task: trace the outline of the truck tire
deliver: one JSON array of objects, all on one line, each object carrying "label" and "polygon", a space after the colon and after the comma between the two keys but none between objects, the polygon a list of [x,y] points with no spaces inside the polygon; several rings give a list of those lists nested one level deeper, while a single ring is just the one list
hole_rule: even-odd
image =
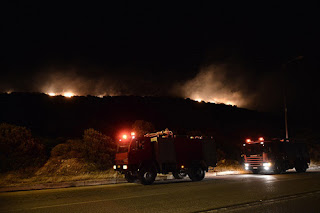
[{"label": "truck tire", "polygon": [[157,175],[157,173],[156,169],[152,166],[145,166],[141,168],[138,173],[138,178],[141,183],[141,184],[145,185],[149,185],[153,183],[154,182]]},{"label": "truck tire", "polygon": [[205,170],[203,168],[199,167],[194,167],[190,169],[188,173],[189,177],[192,181],[201,181],[205,176]]},{"label": "truck tire", "polygon": [[184,179],[182,178],[186,177],[186,173],[184,172],[179,171],[176,171],[172,172],[173,177],[176,179]]},{"label": "truck tire", "polygon": [[276,162],[274,166],[274,171],[273,169],[274,174],[280,174],[282,170],[281,166],[279,162]]},{"label": "truck tire", "polygon": [[295,165],[295,169],[297,173],[302,173],[306,172],[307,167],[307,163],[301,160],[299,161],[297,161]]},{"label": "truck tire", "polygon": [[133,173],[129,172],[126,172],[125,175],[125,180],[126,178],[127,182],[132,183],[136,182],[138,178],[135,176],[131,174]]}]

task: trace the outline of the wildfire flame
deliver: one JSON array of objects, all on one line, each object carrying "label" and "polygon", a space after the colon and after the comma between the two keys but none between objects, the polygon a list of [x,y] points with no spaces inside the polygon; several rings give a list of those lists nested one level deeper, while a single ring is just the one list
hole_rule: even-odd
[{"label": "wildfire flame", "polygon": [[56,96],[61,95],[65,97],[70,98],[76,95],[72,92],[65,92],[61,94],[62,93],[49,92],[45,94],[48,94],[46,95],[52,96]]},{"label": "wildfire flame", "polygon": [[235,103],[229,100],[225,99],[207,99],[195,98],[191,98],[191,99],[200,103],[201,102],[214,103],[218,104],[222,103],[226,105],[236,105]]},{"label": "wildfire flame", "polygon": [[230,83],[226,84],[227,80],[229,80],[226,74],[226,68],[222,67],[210,66],[205,68],[204,68],[192,79],[188,81],[181,85],[178,89],[182,92],[182,96],[200,102],[204,102],[221,104],[242,106],[246,104],[242,93],[239,89],[238,85]]},{"label": "wildfire flame", "polygon": [[74,93],[70,92],[67,92],[63,93],[63,96],[69,98],[73,97],[74,95]]}]

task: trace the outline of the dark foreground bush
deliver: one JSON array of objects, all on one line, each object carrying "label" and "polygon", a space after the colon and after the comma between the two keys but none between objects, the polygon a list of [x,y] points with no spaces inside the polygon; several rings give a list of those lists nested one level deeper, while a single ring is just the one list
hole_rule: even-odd
[{"label": "dark foreground bush", "polygon": [[137,120],[133,123],[132,128],[132,129],[136,134],[138,136],[142,136],[147,133],[154,132],[155,130],[155,129],[152,123],[147,121],[141,120]]},{"label": "dark foreground bush", "polygon": [[5,172],[9,171],[18,170],[30,169],[30,167],[39,167],[45,160],[44,148],[42,144],[32,136],[31,131],[23,127],[2,123],[0,126],[0,172]]},{"label": "dark foreground bush", "polygon": [[93,163],[100,169],[107,169],[112,167],[114,157],[115,153],[115,145],[112,139],[93,129],[88,129],[84,131],[83,138],[78,140],[68,140],[66,143],[57,145],[51,152],[51,158],[56,159],[82,159],[88,162]]},{"label": "dark foreground bush", "polygon": [[242,171],[243,169],[242,165],[237,161],[236,160],[224,159],[219,161],[218,160],[217,167],[216,166],[215,171],[221,172],[222,171]]},{"label": "dark foreground bush", "polygon": [[308,149],[309,147],[309,151],[310,159],[313,163],[318,164],[320,165],[320,144],[309,144]]},{"label": "dark foreground bush", "polygon": [[96,164],[88,162],[84,159],[74,158],[66,159],[50,158],[43,167],[40,168],[35,174],[35,175],[40,176],[49,176],[70,175],[77,175],[84,174],[92,172],[99,171],[99,169]]}]

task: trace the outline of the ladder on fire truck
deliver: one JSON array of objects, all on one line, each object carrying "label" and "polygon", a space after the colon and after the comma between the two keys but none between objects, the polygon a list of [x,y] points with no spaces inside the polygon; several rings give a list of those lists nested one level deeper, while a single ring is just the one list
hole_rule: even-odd
[{"label": "ladder on fire truck", "polygon": [[159,136],[166,137],[173,137],[173,132],[171,131],[167,128],[165,130],[153,133],[148,133],[143,136],[146,137],[161,137]]}]

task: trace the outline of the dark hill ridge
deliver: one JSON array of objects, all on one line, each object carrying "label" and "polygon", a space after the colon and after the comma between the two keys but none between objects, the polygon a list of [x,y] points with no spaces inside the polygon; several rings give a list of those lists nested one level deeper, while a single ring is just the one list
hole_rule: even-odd
[{"label": "dark hill ridge", "polygon": [[158,130],[168,128],[180,134],[186,134],[191,131],[199,131],[209,134],[219,136],[234,136],[240,139],[252,135],[267,135],[278,136],[283,132],[282,121],[278,118],[270,114],[253,111],[223,104],[201,103],[188,99],[164,97],[148,97],[126,96],[106,97],[100,98],[92,96],[77,96],[70,98],[66,98],[62,96],[51,97],[45,94],[35,93],[13,93],[9,94],[0,94],[1,107],[0,122],[5,122],[28,127],[36,134],[43,136],[54,137],[79,137],[85,128],[94,128],[108,135],[115,135],[119,129],[130,128],[131,124],[136,120],[146,120],[152,122]]},{"label": "dark hill ridge", "polygon": [[[218,147],[226,158],[233,159],[239,158],[242,144],[246,138],[271,137],[283,137],[285,132],[282,115],[254,111],[227,105],[199,102],[188,99],[165,97],[149,97],[127,96],[106,97],[100,98],[92,96],[79,96],[68,98],[61,96],[51,97],[45,94],[37,93],[1,93],[0,98],[0,123],[4,122],[29,128],[36,137],[42,138],[49,150],[57,144],[65,142],[65,138],[80,138],[85,129],[93,128],[107,135],[116,137],[121,129],[129,129],[135,120],[144,120],[152,122],[157,130],[168,128],[176,134],[201,135],[213,136],[217,143]],[[319,129],[311,122],[301,122],[290,117],[289,124],[289,137],[302,139],[309,143],[319,143]]]}]

